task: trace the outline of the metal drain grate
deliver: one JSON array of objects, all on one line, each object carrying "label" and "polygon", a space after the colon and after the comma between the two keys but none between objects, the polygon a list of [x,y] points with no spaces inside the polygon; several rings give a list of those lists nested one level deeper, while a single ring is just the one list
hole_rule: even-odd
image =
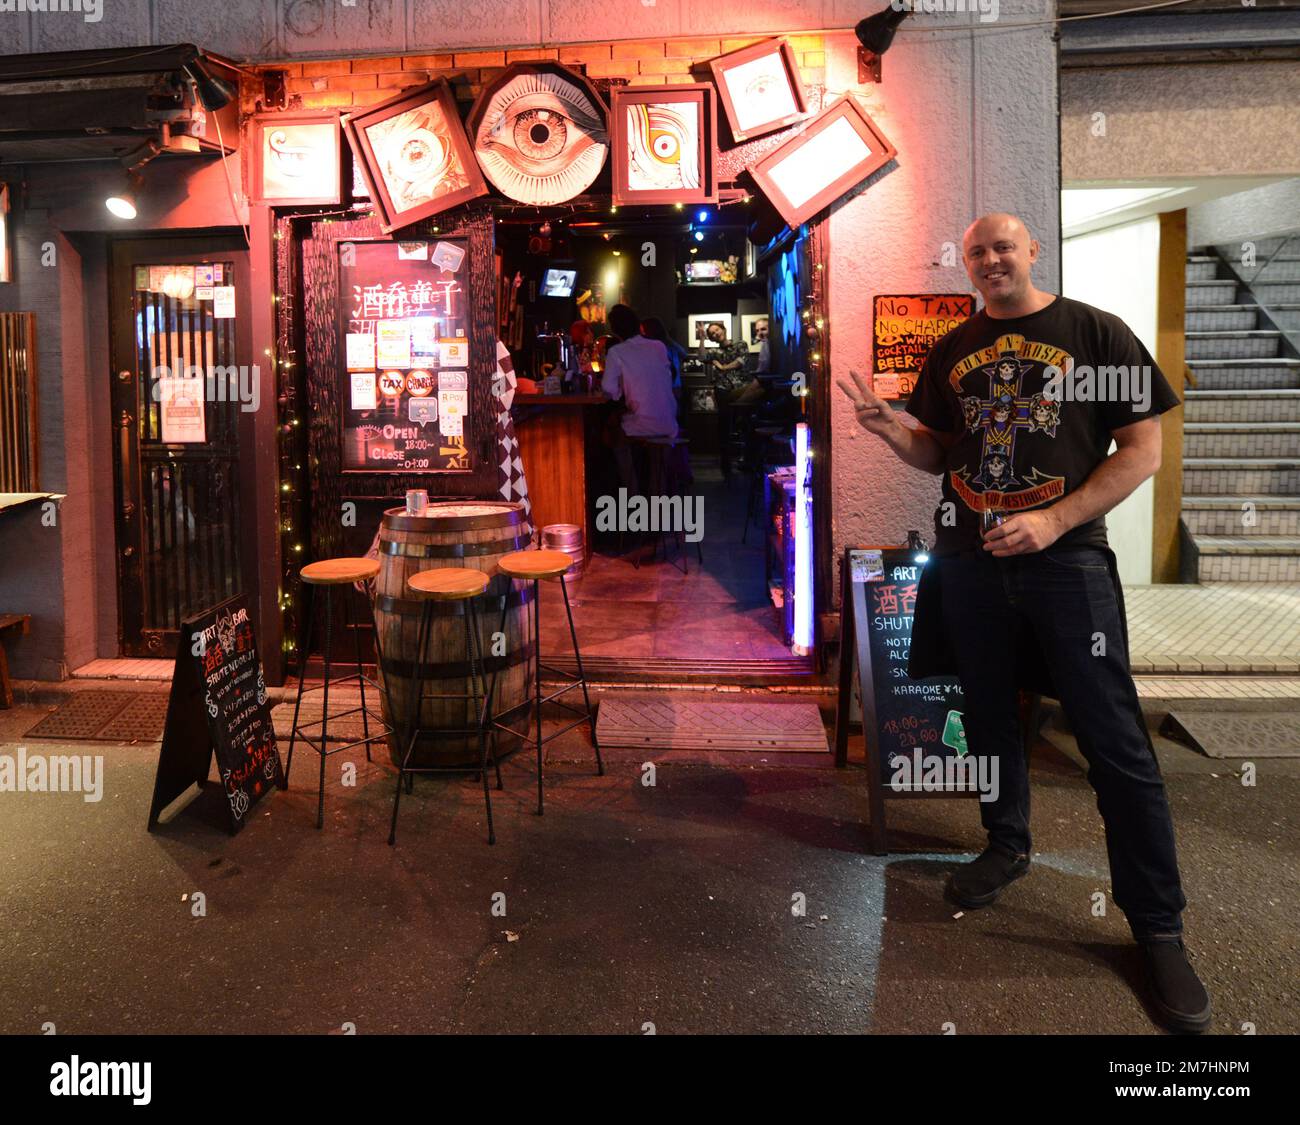
[{"label": "metal drain grate", "polygon": [[42,719],[26,732],[25,737],[53,740],[86,740],[120,742],[159,741],[162,737],[169,695],[97,691],[82,691],[73,694],[53,712]]},{"label": "metal drain grate", "polygon": [[601,700],[596,731],[601,745],[658,749],[701,749],[782,752],[828,752],[826,732],[819,708],[813,703],[715,702],[651,696],[637,696]]},{"label": "metal drain grate", "polygon": [[1171,711],[1160,728],[1162,734],[1186,743],[1208,756],[1216,758],[1300,757],[1300,711],[1259,712],[1223,712]]}]

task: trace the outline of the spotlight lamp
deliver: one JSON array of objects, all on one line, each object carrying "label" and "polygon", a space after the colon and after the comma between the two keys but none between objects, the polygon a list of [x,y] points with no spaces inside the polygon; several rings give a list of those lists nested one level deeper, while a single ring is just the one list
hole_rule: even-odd
[{"label": "spotlight lamp", "polygon": [[134,220],[137,216],[138,199],[142,185],[142,177],[135,170],[129,170],[123,174],[120,188],[105,199],[105,206],[115,217],[126,220]]},{"label": "spotlight lamp", "polygon": [[858,83],[879,83],[881,79],[881,58],[891,45],[898,27],[911,12],[910,8],[896,8],[892,5],[888,9],[863,19],[855,27],[855,32],[860,44],[858,55]]}]

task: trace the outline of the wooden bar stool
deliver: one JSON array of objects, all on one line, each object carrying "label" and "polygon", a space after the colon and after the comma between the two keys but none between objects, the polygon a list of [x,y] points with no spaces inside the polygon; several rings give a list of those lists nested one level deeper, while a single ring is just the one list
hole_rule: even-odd
[{"label": "wooden bar stool", "polygon": [[[686,479],[680,470],[679,464],[689,465],[688,461],[678,461],[682,457],[689,458],[689,438],[683,436],[671,437],[650,437],[642,439],[648,448],[659,450],[658,455],[652,462],[653,472],[650,495],[682,499],[684,519],[686,499]],[[673,529],[660,529],[655,538],[655,554],[665,534],[671,535],[678,544],[684,574],[688,573],[688,558],[684,525]],[[701,541],[697,539],[696,545],[699,562],[703,564]],[[664,555],[665,563],[669,560],[665,549]]]},{"label": "wooden bar stool", "polygon": [[[543,816],[543,745],[585,722],[589,724],[599,775],[604,773],[596,729],[595,714],[591,706],[564,576],[572,565],[572,558],[563,552],[552,550],[524,550],[505,555],[498,560],[498,570],[514,579],[534,582],[534,608],[531,657],[534,673],[534,704],[535,708],[538,798],[537,813]],[[563,596],[578,674],[575,678],[540,662],[540,580],[559,580]],[[541,712],[543,703],[552,702],[579,717],[561,729],[543,738]],[[496,719],[492,710],[497,676],[495,670],[488,693],[488,712],[494,730],[504,730],[525,742],[533,740],[529,732],[516,730]],[[542,670],[569,681],[557,691],[542,697]],[[558,701],[558,697],[578,687],[583,690],[584,706],[581,710],[573,705]],[[498,631],[505,633],[505,610]]]},{"label": "wooden bar stool", "polygon": [[[399,804],[404,780],[410,794],[415,773],[473,773],[474,768],[454,766],[411,766],[410,762],[420,736],[449,737],[477,736],[479,745],[479,773],[482,778],[488,830],[488,844],[495,844],[495,838],[487,773],[490,761],[496,772],[497,786],[501,789],[501,778],[496,756],[488,752],[489,707],[476,601],[488,587],[489,577],[484,572],[470,568],[444,567],[418,572],[407,579],[407,592],[423,603],[417,642],[408,725],[402,733],[407,745],[399,769],[388,844],[394,845]],[[425,693],[423,671],[427,659],[434,602],[462,603],[470,693]],[[473,727],[421,729],[421,705],[427,699],[458,699],[472,704],[475,719]],[[491,730],[495,745],[495,728]]]},{"label": "wooden bar stool", "polygon": [[[332,681],[335,687],[355,680],[359,683],[361,706],[330,714],[329,706],[332,656],[332,589],[337,586],[346,586],[373,578],[379,573],[379,562],[365,558],[332,558],[309,564],[299,572],[306,591],[308,631],[299,660],[299,681],[285,770],[285,786],[287,790],[295,741],[300,738],[320,754],[319,788],[317,828],[323,828],[323,804],[325,781],[325,761],[329,755],[361,745],[365,745],[367,761],[371,761],[370,743],[386,739],[391,732],[391,727],[367,707],[365,692],[367,684],[378,692],[377,684],[365,676],[362,667],[359,627],[353,621],[348,592],[344,589],[345,626],[353,629],[356,643],[356,672]],[[321,688],[304,689],[306,663],[314,631],[316,603],[321,600],[312,593],[317,586],[324,587],[324,682]],[[359,712],[362,716],[363,738],[329,749],[328,723]],[[316,690],[323,690],[322,719],[318,722],[300,724],[299,717],[303,695]],[[321,728],[318,742],[305,732],[317,726]],[[382,728],[378,734],[370,734],[371,718]],[[335,735],[333,740],[340,741],[347,736]]]}]

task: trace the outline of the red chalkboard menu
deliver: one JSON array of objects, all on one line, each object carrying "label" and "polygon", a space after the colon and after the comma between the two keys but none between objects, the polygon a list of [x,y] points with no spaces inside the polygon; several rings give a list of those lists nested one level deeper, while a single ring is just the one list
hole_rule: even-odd
[{"label": "red chalkboard menu", "polygon": [[241,594],[182,622],[169,703],[149,820],[150,831],[156,826],[160,812],[193,785],[204,786],[215,753],[231,834],[242,828],[254,804],[273,786],[286,787],[275,738],[263,672],[245,598]]},{"label": "red chalkboard menu", "polygon": [[468,239],[458,238],[444,240],[339,242],[339,346],[343,472],[470,472],[471,429],[488,425],[487,419],[472,417],[469,381],[471,349]]}]

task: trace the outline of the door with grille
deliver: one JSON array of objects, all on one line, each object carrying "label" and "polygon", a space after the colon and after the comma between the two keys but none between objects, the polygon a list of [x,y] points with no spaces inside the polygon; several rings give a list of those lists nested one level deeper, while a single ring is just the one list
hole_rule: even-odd
[{"label": "door with grille", "polygon": [[113,246],[111,299],[112,385],[120,648],[124,656],[172,657],[181,620],[242,591],[252,596],[255,571],[249,540],[240,531],[253,509],[240,459],[241,437],[251,434],[252,411],[258,409],[257,370],[250,360],[247,342],[247,255],[239,242],[215,238],[203,240],[143,240],[117,243]]}]

